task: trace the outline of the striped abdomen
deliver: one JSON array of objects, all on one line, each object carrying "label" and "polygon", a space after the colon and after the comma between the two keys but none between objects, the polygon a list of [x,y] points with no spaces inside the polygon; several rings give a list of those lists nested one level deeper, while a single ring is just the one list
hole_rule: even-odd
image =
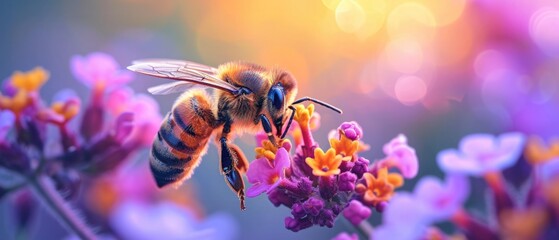
[{"label": "striped abdomen", "polygon": [[176,102],[171,111],[165,117],[156,138],[153,143],[150,158],[150,167],[158,187],[162,187],[169,184],[178,183],[185,179],[188,179],[199,164],[202,156],[206,150],[209,138],[217,124],[216,118],[212,112],[210,99],[204,90],[191,90],[180,97]]}]

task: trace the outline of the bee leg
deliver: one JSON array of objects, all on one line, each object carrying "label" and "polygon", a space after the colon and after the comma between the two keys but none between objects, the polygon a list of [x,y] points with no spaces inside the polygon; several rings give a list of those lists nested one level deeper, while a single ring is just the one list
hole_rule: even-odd
[{"label": "bee leg", "polygon": [[[227,138],[223,136],[220,140],[221,154],[221,170],[229,187],[235,192],[239,198],[241,211],[245,209],[245,202],[244,183],[241,172],[244,172],[248,166],[248,162],[237,146],[232,144],[227,144]],[[238,169],[238,165],[245,165],[242,169]],[[245,163],[238,163],[243,162]]]},{"label": "bee leg", "polygon": [[269,120],[268,119],[264,114],[260,114],[262,115],[259,115],[263,128],[266,133],[268,137],[268,138],[273,145],[277,146],[277,143],[272,131],[272,127]]},{"label": "bee leg", "polygon": [[246,173],[248,169],[249,165],[249,163],[246,157],[240,148],[236,145],[232,143],[229,143],[228,146],[233,153],[237,156],[237,160],[235,164],[236,169],[242,173]]}]

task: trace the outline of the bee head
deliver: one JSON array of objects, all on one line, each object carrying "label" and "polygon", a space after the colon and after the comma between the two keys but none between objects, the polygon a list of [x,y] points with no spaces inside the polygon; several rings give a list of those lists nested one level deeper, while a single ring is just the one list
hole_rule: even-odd
[{"label": "bee head", "polygon": [[276,134],[278,137],[281,136],[283,125],[286,119],[286,109],[293,101],[295,97],[297,90],[296,86],[296,82],[292,75],[286,72],[282,71],[278,71],[275,75],[273,83],[267,94],[267,98],[266,105],[268,111],[272,119],[274,125],[276,129]]}]

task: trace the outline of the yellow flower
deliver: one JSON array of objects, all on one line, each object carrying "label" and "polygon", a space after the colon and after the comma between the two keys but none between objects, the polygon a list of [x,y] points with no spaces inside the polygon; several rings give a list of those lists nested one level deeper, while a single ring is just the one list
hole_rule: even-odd
[{"label": "yellow flower", "polygon": [[37,67],[27,72],[22,72],[16,71],[11,77],[11,85],[18,89],[27,91],[29,92],[36,91],[47,81],[49,77],[49,73],[41,67]]},{"label": "yellow flower", "polygon": [[559,157],[559,139],[556,139],[550,142],[549,147],[546,147],[541,138],[533,137],[528,140],[525,150],[524,154],[527,160],[532,164],[537,164],[545,162],[551,159]]},{"label": "yellow flower", "polygon": [[277,147],[268,140],[264,140],[262,143],[262,147],[259,147],[255,148],[256,156],[256,158],[266,157],[269,161],[273,161],[275,159],[275,155],[277,151]]},{"label": "yellow flower", "polygon": [[313,175],[318,176],[329,176],[341,173],[339,167],[342,161],[342,156],[336,154],[336,150],[330,148],[325,154],[321,148],[316,148],[314,152],[314,158],[306,158],[305,162],[311,167],[313,171]]},{"label": "yellow flower", "polygon": [[[271,163],[275,158],[276,152],[277,154],[278,147],[273,144],[268,140],[264,140],[263,142],[262,140],[262,147],[259,147],[255,148],[256,156],[256,158],[260,158],[263,157],[267,158]],[[284,146],[285,142],[290,142],[289,139],[281,139],[278,144],[280,146]]]},{"label": "yellow flower", "polygon": [[[295,147],[303,143],[303,134],[301,130],[301,128],[297,127],[292,130],[291,129],[291,134],[295,143]],[[309,127],[311,131],[313,131],[319,128],[320,124],[320,115],[316,112],[314,112],[311,117],[309,121]],[[295,122],[294,124],[299,124]]]},{"label": "yellow flower", "polygon": [[13,97],[4,96],[0,94],[0,109],[7,109],[11,110],[14,114],[18,115],[31,101],[29,97],[27,92],[23,90],[19,90]]},{"label": "yellow flower", "polygon": [[310,120],[314,112],[314,106],[313,104],[309,104],[306,109],[303,105],[299,104],[295,106],[295,112],[294,119],[299,125],[301,127],[305,128],[309,126],[310,122]]},{"label": "yellow flower", "polygon": [[348,138],[343,134],[340,131],[340,138],[339,140],[334,138],[330,139],[330,144],[333,149],[335,149],[336,153],[341,155],[343,156],[343,160],[346,161],[353,159],[353,155],[358,151],[360,146],[359,141],[353,141]]},{"label": "yellow flower", "polygon": [[67,121],[71,119],[79,113],[79,105],[75,103],[67,102],[68,103],[62,102],[56,102],[52,104],[51,109],[56,113],[62,116]]},{"label": "yellow flower", "polygon": [[400,174],[396,173],[388,173],[388,169],[385,167],[379,169],[376,177],[372,174],[367,172],[363,176],[365,180],[365,184],[361,183],[356,186],[356,191],[364,194],[364,201],[370,205],[375,206],[379,203],[388,201],[392,196],[395,189],[403,185],[403,178]]}]

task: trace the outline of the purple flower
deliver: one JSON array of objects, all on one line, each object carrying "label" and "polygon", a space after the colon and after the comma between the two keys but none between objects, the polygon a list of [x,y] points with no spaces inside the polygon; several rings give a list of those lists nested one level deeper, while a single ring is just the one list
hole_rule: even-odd
[{"label": "purple flower", "polygon": [[5,138],[8,133],[13,126],[15,121],[15,117],[14,113],[8,110],[0,110],[0,142],[4,141]]},{"label": "purple flower", "polygon": [[334,240],[359,240],[359,238],[357,234],[355,233],[351,234],[351,235],[345,232],[341,232],[333,238],[331,239]]},{"label": "purple flower", "polygon": [[285,168],[288,168],[290,165],[290,161],[288,153],[284,148],[279,148],[277,152],[272,166],[268,160],[263,157],[255,160],[251,163],[249,168],[247,172],[247,177],[252,186],[248,188],[246,193],[247,197],[255,197],[259,195],[264,192],[268,192],[278,186],[281,181],[280,180],[285,178]]},{"label": "purple flower", "polygon": [[338,129],[341,133],[342,133],[348,138],[353,141],[358,140],[362,138],[363,134],[362,128],[354,121],[350,121],[352,122],[345,122],[340,125]]},{"label": "purple flower", "polygon": [[419,167],[418,159],[414,149],[407,144],[407,139],[405,135],[399,133],[399,135],[383,146],[383,150],[387,157],[379,162],[380,167],[397,167],[404,177],[409,179],[414,177],[417,175]]},{"label": "purple flower", "polygon": [[189,210],[168,202],[164,202],[152,205],[131,201],[127,201],[118,205],[110,217],[110,225],[121,239],[204,239],[208,240],[213,239],[236,239],[239,233],[237,224],[229,215],[213,215],[201,222],[197,220]]},{"label": "purple flower", "polygon": [[94,52],[84,57],[82,56],[74,56],[71,60],[71,68],[73,73],[76,78],[90,88],[103,90],[107,88],[112,89],[124,85],[132,79],[132,72],[121,70],[119,65],[112,56],[98,52]]},{"label": "purple flower", "polygon": [[489,172],[498,171],[502,170],[515,164],[523,150],[525,139],[524,135],[517,133],[506,133],[497,137],[487,134],[474,134],[464,137],[460,142],[459,149],[448,149],[443,151],[438,154],[437,159],[440,168],[447,173],[460,173],[477,176],[483,175]]},{"label": "purple flower", "polygon": [[294,204],[295,199],[289,194],[286,190],[278,188],[273,188],[266,194],[268,194],[268,198],[273,205],[277,207],[283,204],[284,205],[289,208],[291,208]]},{"label": "purple flower", "polygon": [[370,161],[369,160],[362,157],[359,157],[351,170],[358,178],[361,178],[365,172],[366,173],[368,170]]},{"label": "purple flower", "polygon": [[304,229],[311,227],[313,224],[310,219],[311,218],[305,218],[297,219],[290,217],[286,217],[284,221],[285,227],[290,230],[294,232],[297,232]]},{"label": "purple flower", "polygon": [[327,209],[322,210],[319,215],[315,218],[314,219],[316,224],[317,224],[320,226],[325,226],[329,228],[332,228],[333,226],[334,220],[337,215],[338,214],[334,214],[333,210]]},{"label": "purple flower", "polygon": [[362,221],[370,217],[371,213],[372,213],[371,209],[364,205],[359,201],[355,200],[352,200],[344,210],[343,209],[342,215],[351,222],[355,226],[359,225]]},{"label": "purple flower", "polygon": [[356,190],[355,189],[355,183],[357,180],[357,176],[354,174],[350,172],[343,172],[343,173],[339,175],[338,182],[338,187],[340,191],[347,191],[347,192]]},{"label": "purple flower", "polygon": [[312,216],[318,216],[323,208],[324,208],[324,201],[320,199],[315,197],[312,197],[303,202],[302,206],[306,213]]}]

